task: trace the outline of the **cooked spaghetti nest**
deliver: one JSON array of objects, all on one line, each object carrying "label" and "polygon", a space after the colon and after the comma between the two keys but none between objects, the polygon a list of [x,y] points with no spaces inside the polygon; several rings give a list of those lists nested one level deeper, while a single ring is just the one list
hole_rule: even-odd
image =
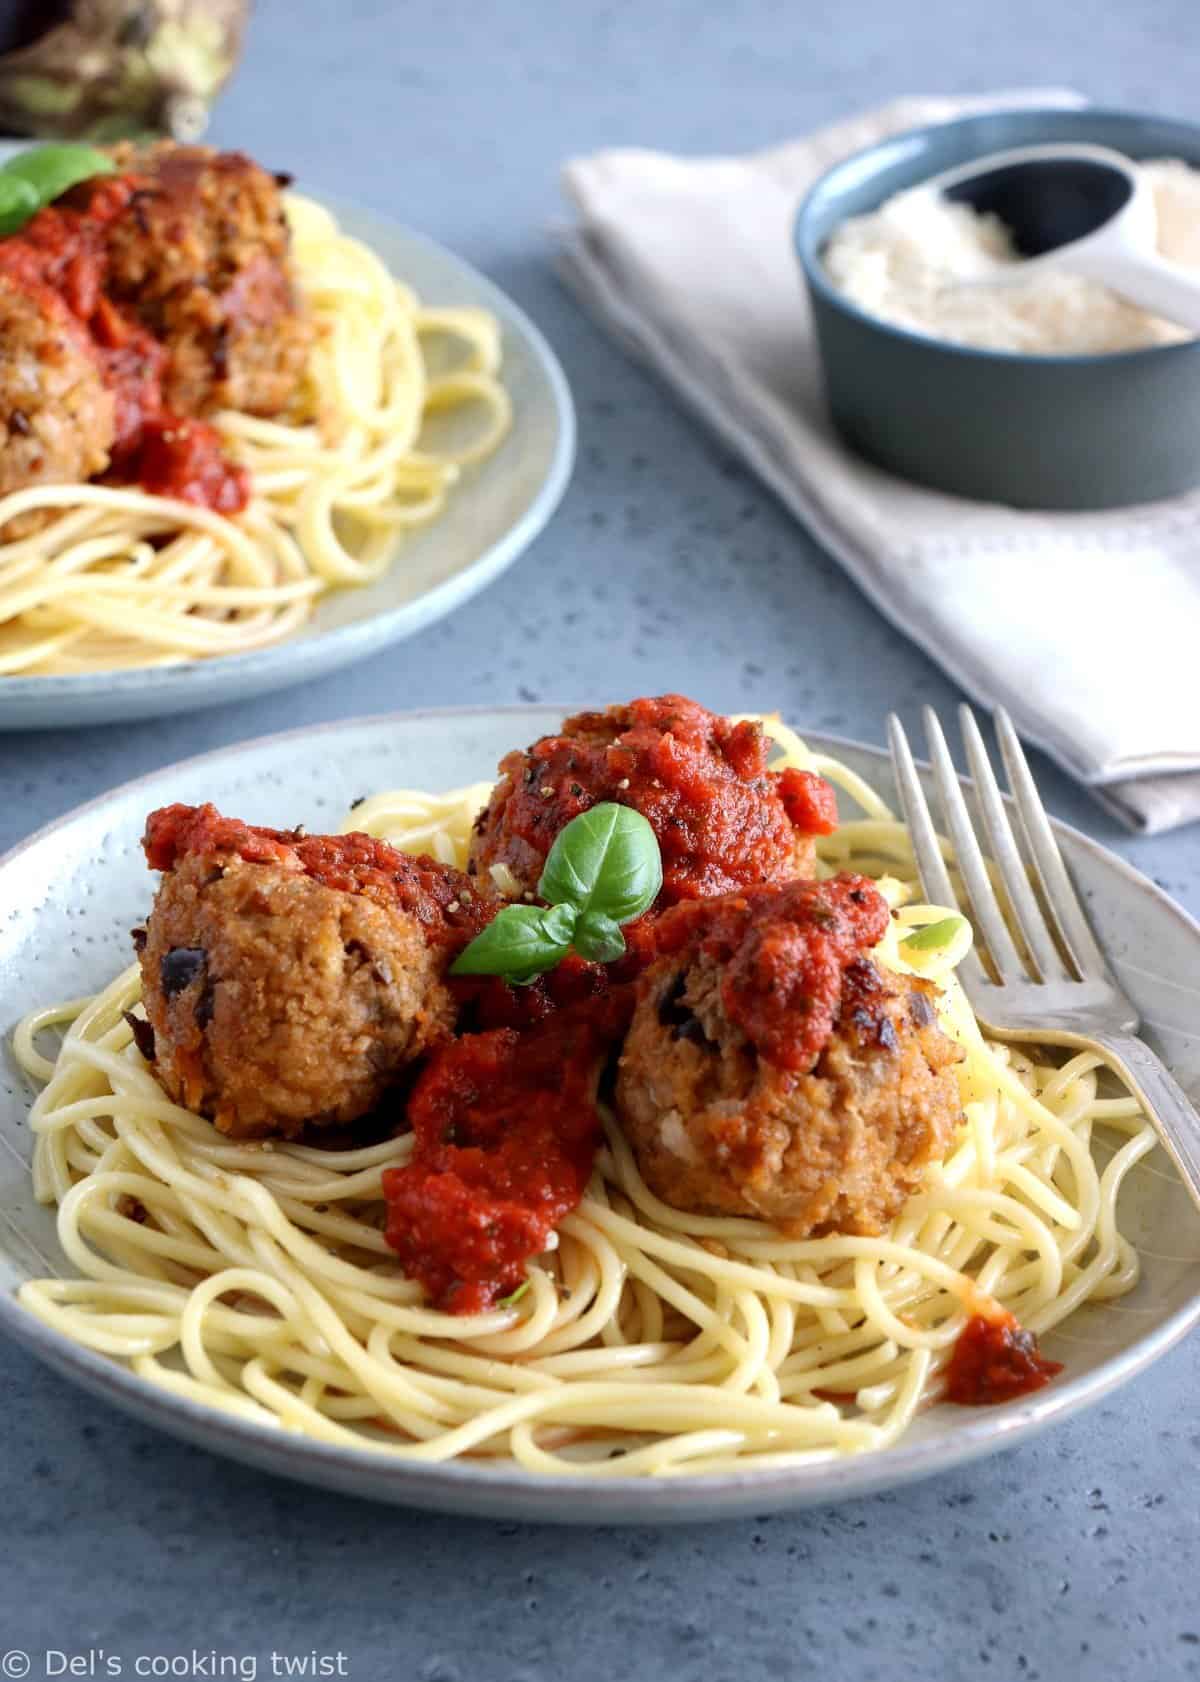
[{"label": "cooked spaghetti nest", "polygon": [[[959,1069],[965,1117],[950,1151],[883,1236],[789,1239],[765,1222],[679,1213],[650,1193],[612,1116],[587,1193],[510,1304],[470,1318],[433,1311],[401,1272],[383,1237],[382,1169],[406,1162],[412,1143],[403,1136],[356,1150],[228,1141],[203,1119],[170,1103],[136,1050],[122,1012],[138,1008],[139,974],[134,964],[99,995],[31,1014],[15,1037],[19,1061],[44,1087],[33,1108],[35,1194],[58,1207],[58,1235],[72,1276],[27,1282],[18,1295],[28,1310],[71,1340],[124,1361],[147,1382],[264,1426],[424,1462],[474,1456],[582,1478],[686,1474],[805,1464],[887,1447],[939,1391],[939,1375],[968,1314],[989,1296],[1042,1334],[1087,1302],[1123,1295],[1137,1282],[1138,1256],[1117,1227],[1120,1185],[1156,1137],[1134,1098],[1104,1092],[1095,1055],[1055,1062],[984,1038],[953,972],[969,943],[969,930],[938,953],[903,947],[904,933],[947,914],[917,900],[909,837],[875,793],[840,762],[812,755],[789,729],[767,719],[785,762],[822,771],[864,810],[822,844],[822,872],[851,868],[872,874],[897,913],[878,954],[887,965],[937,982],[940,1024],[966,1051]],[[344,824],[461,865],[486,784],[440,796],[399,790],[359,803]],[[1120,1140],[1104,1168],[1090,1148],[1099,1127]],[[53,1060],[36,1043],[55,1027],[66,1034]]]},{"label": "cooked spaghetti nest", "polygon": [[512,425],[511,399],[500,379],[501,335],[497,319],[483,309],[426,307],[365,244],[342,233],[328,210],[291,193],[285,199],[293,240],[292,273],[315,322],[314,344],[293,410],[283,421],[226,411],[213,419],[228,454],[251,471],[252,497],[247,509],[233,517],[133,488],[89,483],[28,487],[0,499],[0,524],[36,509],[51,516],[32,536],[0,544],[0,674],[47,675],[160,665],[262,648],[297,631],[329,588],[372,583],[386,571],[405,532],[437,519],[465,469],[494,451]]}]

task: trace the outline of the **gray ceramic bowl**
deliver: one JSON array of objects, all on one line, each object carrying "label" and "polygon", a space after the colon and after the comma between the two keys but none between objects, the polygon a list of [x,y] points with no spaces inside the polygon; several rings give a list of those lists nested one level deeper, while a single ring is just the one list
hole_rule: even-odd
[{"label": "gray ceramic bowl", "polygon": [[1025,507],[1074,510],[1118,506],[1173,496],[1200,484],[1200,341],[1138,351],[1088,356],[1037,357],[964,348],[915,334],[870,317],[836,291],[824,270],[820,252],[835,228],[850,216],[872,211],[897,192],[952,167],[1001,149],[1050,142],[1074,141],[1110,146],[1136,159],[1176,156],[1200,168],[1200,125],[1156,117],[1086,108],[992,113],[910,131],[857,154],[829,170],[812,189],[796,216],[795,241],[810,295],[833,420],[844,438],[862,455],[889,471],[957,495]]}]

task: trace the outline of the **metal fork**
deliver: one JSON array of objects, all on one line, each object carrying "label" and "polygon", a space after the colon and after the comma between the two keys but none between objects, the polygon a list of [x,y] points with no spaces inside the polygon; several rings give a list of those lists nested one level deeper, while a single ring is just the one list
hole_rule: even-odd
[{"label": "metal fork", "polygon": [[[923,712],[935,783],[969,905],[964,907],[986,949],[992,974],[973,951],[957,969],[969,1000],[985,1030],[999,1038],[1097,1049],[1139,1097],[1194,1200],[1200,1208],[1200,1116],[1176,1081],[1136,1032],[1140,1018],[1109,967],[1069,876],[1013,725],[1003,708],[994,714],[997,737],[1009,781],[1016,821],[1015,833],[972,710],[961,706],[960,721],[986,848],[1007,895],[1008,910],[1025,950],[1020,950],[994,887],[939,720],[931,707]],[[889,736],[897,785],[925,894],[933,904],[959,904],[903,727],[894,713],[889,719]]]}]

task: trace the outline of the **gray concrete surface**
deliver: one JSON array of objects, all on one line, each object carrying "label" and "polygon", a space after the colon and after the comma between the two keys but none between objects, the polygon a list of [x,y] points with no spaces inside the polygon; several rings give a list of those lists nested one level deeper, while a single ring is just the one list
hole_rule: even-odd
[{"label": "gray concrete surface", "polygon": [[[1186,114],[1193,106],[1198,17],[1193,0],[1085,3],[845,0],[835,8],[772,0],[709,8],[690,0],[600,4],[593,0],[448,0],[426,7],[373,0],[260,0],[245,65],[220,110],[214,137],[426,229],[481,265],[535,315],[561,355],[577,396],[582,436],[576,479],[552,528],[508,576],[449,623],[349,673],[264,702],[141,727],[0,739],[0,845],[142,769],[297,723],[420,704],[597,698],[678,686],[724,708],[775,703],[809,725],[881,742],[886,709],[953,704],[955,688],[890,630],[803,532],[579,315],[548,269],[557,161],[572,151],[625,142],[692,151],[750,148],[899,93],[1066,82],[1104,101]],[[241,1675],[286,1673],[270,1652],[313,1661],[291,1673],[409,1682],[739,1682],[818,1677],[831,1682],[1136,1678],[1164,1682],[1200,1675],[1200,1609],[1196,1597],[1200,1347],[1194,1339],[1106,1406],[1015,1453],[900,1494],[790,1518],[679,1532],[563,1532],[406,1515],[274,1482],[142,1430],[92,1404],[10,1346],[0,1351],[0,1651],[31,1654],[30,1674],[135,1674],[135,1661],[184,1655],[187,1676],[218,1674],[211,1655],[242,1658]],[[1050,802],[1200,911],[1197,832],[1134,844],[1048,769]],[[92,1657],[91,1671],[68,1671],[48,1652]]]}]

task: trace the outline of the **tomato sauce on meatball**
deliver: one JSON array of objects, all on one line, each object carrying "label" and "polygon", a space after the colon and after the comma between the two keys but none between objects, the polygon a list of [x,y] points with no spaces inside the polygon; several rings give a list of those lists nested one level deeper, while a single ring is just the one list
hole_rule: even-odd
[{"label": "tomato sauce on meatball", "polygon": [[167,872],[188,855],[208,856],[234,854],[247,863],[271,863],[289,872],[305,874],[329,889],[370,897],[385,906],[403,910],[426,928],[430,941],[456,950],[475,937],[492,912],[463,873],[430,858],[403,853],[386,842],[360,832],[332,835],[309,835],[303,828],[280,830],[225,817],[210,802],[197,807],[177,803],[154,811],[148,816],[143,845],[151,869]]},{"label": "tomato sauce on meatball", "polygon": [[729,720],[680,695],[665,695],[566,718],[559,735],[546,737],[502,759],[499,780],[476,824],[468,869],[515,896],[535,891],[547,855],[557,834],[570,820],[599,802],[611,801],[639,810],[653,826],[662,854],[664,883],[659,905],[720,894],[737,888],[806,874],[812,867],[813,837],[836,828],[836,802],[831,787],[813,773],[789,768],[781,773],[768,770],[768,742],[759,722]]},{"label": "tomato sauce on meatball", "polygon": [[877,1234],[917,1186],[927,1165],[945,1154],[962,1111],[954,1067],[962,1053],[938,1028],[930,983],[886,970],[869,955],[888,925],[888,907],[868,878],[847,875],[822,883],[800,881],[676,907],[662,915],[655,932],[660,957],[640,976],[632,1024],[621,1055],[616,1090],[618,1112],[648,1185],[666,1203],[684,1210],[768,1219],[797,1236],[833,1232]]}]

